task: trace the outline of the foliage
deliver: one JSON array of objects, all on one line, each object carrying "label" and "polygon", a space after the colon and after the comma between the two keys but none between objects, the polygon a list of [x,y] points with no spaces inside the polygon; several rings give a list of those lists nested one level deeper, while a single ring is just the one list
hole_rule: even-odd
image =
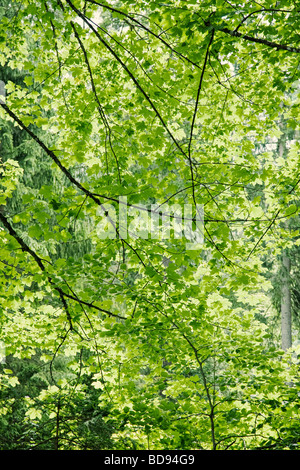
[{"label": "foliage", "polygon": [[[2,406],[5,411],[1,417],[0,424],[1,433],[0,446],[2,450],[13,449],[31,449],[48,450],[67,449],[71,447],[91,450],[106,448],[113,445],[110,437],[113,430],[102,419],[107,414],[107,410],[99,410],[98,402],[99,392],[89,386],[88,381],[84,387],[68,387],[66,381],[71,382],[74,375],[68,369],[69,362],[66,357],[55,360],[51,367],[51,374],[49,374],[49,367],[37,355],[29,359],[22,360],[11,357],[7,358],[5,367],[2,367],[2,373],[11,375],[13,380],[2,390],[1,397]],[[63,390],[53,384],[53,375],[61,377],[59,385],[64,385]]]},{"label": "foliage", "polygon": [[[290,248],[298,234],[280,223],[298,214],[299,142],[294,138],[283,160],[277,154],[283,116],[289,131],[298,134],[299,72],[297,57],[300,52],[298,35],[299,15],[293,1],[285,0],[275,7],[269,0],[257,4],[219,1],[175,1],[165,5],[150,1],[99,2],[90,0],[39,0],[33,4],[25,0],[2,6],[0,65],[18,77],[3,75],[7,97],[1,101],[2,149],[6,152],[0,166],[1,210],[0,276],[1,336],[8,356],[26,363],[38,354],[38,360],[48,365],[48,384],[22,401],[22,412],[28,421],[28,437],[20,443],[25,448],[47,448],[64,448],[243,449],[296,446],[298,442],[299,373],[299,346],[283,354],[271,332],[270,284],[266,259],[278,256],[282,248]],[[189,205],[194,209],[189,217],[196,221],[198,204],[204,207],[204,243],[190,246],[186,237],[177,238],[175,228],[159,236],[147,235],[154,205],[168,215],[176,206],[182,210]],[[2,390],[18,387],[17,378],[3,367],[1,378]],[[1,415],[9,416],[16,399],[12,391]],[[128,234],[124,234],[124,219],[120,215],[125,205],[128,215]],[[65,364],[60,374],[53,366],[58,363]],[[25,146],[26,162],[20,156]]]}]

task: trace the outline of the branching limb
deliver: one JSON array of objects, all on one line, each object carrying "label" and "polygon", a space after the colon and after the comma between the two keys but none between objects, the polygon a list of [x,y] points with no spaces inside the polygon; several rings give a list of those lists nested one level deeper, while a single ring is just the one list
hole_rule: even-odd
[{"label": "branching limb", "polygon": [[113,147],[111,138],[112,136],[111,129],[102,106],[99,99],[95,85],[92,71],[88,57],[86,49],[77,31],[75,24],[71,21],[71,25],[74,32],[76,38],[79,44],[84,56],[85,63],[87,67],[91,81],[92,89],[96,102],[98,106],[98,111],[101,119],[105,127],[108,138],[110,148],[113,155],[115,159],[117,167],[119,181],[121,181],[120,169],[118,159]]},{"label": "branching limb", "polygon": [[235,32],[239,31],[238,30],[248,18],[256,14],[267,12],[272,13],[272,12],[277,13],[277,12],[286,13],[293,13],[293,11],[291,10],[278,9],[274,8],[276,9],[269,8],[271,9],[266,8],[262,8],[264,9],[256,10],[251,12],[243,18],[239,25],[238,25],[234,31]]},{"label": "branching limb", "polygon": [[294,53],[300,53],[300,48],[295,47],[284,44],[276,43],[262,38],[258,38],[244,34],[241,33],[237,31],[233,31],[225,27],[221,28],[215,28],[233,37],[238,37],[244,40],[245,40],[256,43],[265,45],[271,48],[278,50],[283,50]]},{"label": "branching limb", "polygon": [[65,0],[71,8],[88,26],[93,32],[99,40],[104,46],[113,56],[119,63],[133,82],[137,88],[143,95],[144,97],[167,132],[169,136],[179,151],[186,157],[187,157],[186,153],[176,139],[163,118],[153,101],[127,66],[115,51],[102,37],[97,30],[85,15],[82,14],[80,10],[75,7],[70,0]]},{"label": "branching limb", "polygon": [[[106,314],[114,317],[122,319],[126,319],[125,317],[115,314],[105,309],[103,309],[95,305],[91,302],[84,301],[80,299],[75,295],[71,295],[64,291],[61,287],[57,286],[51,277],[47,274],[48,280],[53,287],[59,295],[66,313],[68,320],[70,324],[70,329],[73,329],[71,317],[67,306],[65,298],[70,299]],[[47,273],[45,266],[43,259],[35,253],[35,251],[31,249],[23,239],[19,236],[6,217],[0,212],[0,220],[9,233],[18,243],[23,251],[31,255],[31,256],[40,268],[42,272]]]},{"label": "branching limb", "polygon": [[108,5],[92,0],[86,0],[90,3],[98,5],[105,9],[106,9],[119,14],[123,16],[137,25],[148,33],[156,38],[160,41],[175,54],[185,61],[189,62],[192,65],[198,68],[200,68],[200,66],[196,63],[181,53],[177,51],[166,41],[161,37],[162,36],[154,33],[154,32],[132,16],[118,9],[111,6],[112,5]]}]

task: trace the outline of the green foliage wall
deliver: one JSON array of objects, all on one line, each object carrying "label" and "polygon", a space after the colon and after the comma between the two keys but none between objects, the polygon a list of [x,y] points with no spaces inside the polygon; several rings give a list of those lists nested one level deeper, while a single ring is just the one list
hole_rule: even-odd
[{"label": "green foliage wall", "polygon": [[[266,0],[259,4],[219,1],[178,1],[163,5],[150,1],[103,3],[90,0],[40,0],[34,3],[24,0],[1,6],[0,63],[7,96],[0,104],[1,133],[0,200],[0,306],[1,338],[13,368],[2,366],[3,420],[12,418],[14,405],[20,413],[14,393],[22,393],[22,375],[16,364],[24,362],[24,370],[37,362],[48,377],[26,399],[21,396],[21,413],[28,419],[12,445],[27,448],[81,449],[86,448],[216,449],[293,448],[298,445],[299,374],[298,369],[299,345],[284,353],[272,331],[271,284],[266,260],[274,261],[281,251],[297,244],[298,229],[290,231],[282,222],[298,214],[299,141],[292,140],[283,160],[275,150],[282,135],[281,121],[284,116],[287,132],[298,134],[299,18],[294,2],[286,0],[275,6]],[[168,214],[176,205],[182,210],[189,204],[195,220],[198,205],[204,208],[203,242],[190,248],[186,237],[178,238],[174,229],[158,238],[143,235],[154,205]],[[121,207],[126,198],[129,233],[124,235],[124,220],[112,217]],[[104,216],[109,236],[101,231]],[[42,441],[33,429],[42,430]]]}]

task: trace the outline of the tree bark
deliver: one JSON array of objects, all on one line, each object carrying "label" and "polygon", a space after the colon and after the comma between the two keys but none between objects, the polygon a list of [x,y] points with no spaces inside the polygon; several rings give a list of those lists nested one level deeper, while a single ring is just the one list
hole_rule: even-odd
[{"label": "tree bark", "polygon": [[[291,325],[292,321],[291,302],[291,290],[290,275],[291,263],[290,259],[286,250],[283,250],[282,257],[282,267],[281,290],[281,341],[282,349],[285,351],[292,346],[292,338]],[[286,137],[284,131],[278,147],[280,157],[284,156],[286,149]],[[288,220],[285,223],[285,228],[288,229]]]},{"label": "tree bark", "polygon": [[282,273],[281,296],[281,335],[282,349],[285,351],[292,346],[292,332],[291,309],[291,299],[290,276],[290,270],[291,264],[290,259],[285,251],[283,254],[282,261],[283,275]]}]

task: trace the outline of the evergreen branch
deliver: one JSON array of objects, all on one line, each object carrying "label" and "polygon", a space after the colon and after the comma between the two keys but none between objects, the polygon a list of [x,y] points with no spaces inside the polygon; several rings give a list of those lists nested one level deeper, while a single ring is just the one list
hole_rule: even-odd
[{"label": "evergreen branch", "polygon": [[17,241],[21,248],[23,252],[25,252],[29,253],[43,272],[45,272],[46,269],[43,262],[42,258],[39,257],[26,243],[17,233],[8,220],[3,214],[0,210],[0,220],[11,236]]},{"label": "evergreen branch", "polygon": [[29,129],[29,127],[25,125],[11,109],[4,103],[0,102],[0,104],[6,112],[21,128],[27,132],[34,141],[38,143],[38,144],[46,153],[56,164],[60,169],[74,185],[92,199],[99,205],[101,205],[100,200],[94,196],[92,192],[82,186],[80,182],[75,179],[70,172],[60,161],[53,151],[47,147],[41,139]]}]

